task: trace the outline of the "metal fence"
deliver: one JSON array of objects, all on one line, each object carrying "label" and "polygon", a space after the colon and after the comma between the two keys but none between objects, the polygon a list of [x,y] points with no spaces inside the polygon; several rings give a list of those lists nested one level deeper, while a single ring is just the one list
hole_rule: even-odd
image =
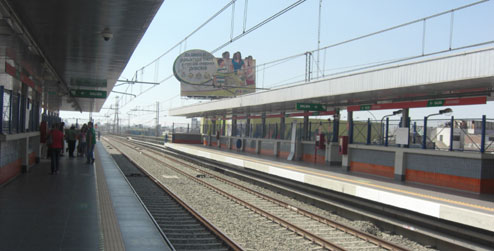
[{"label": "metal fence", "polygon": [[[394,147],[398,146],[412,148],[430,149],[450,151],[467,151],[494,152],[494,119],[484,118],[457,119],[453,117],[445,119],[416,119],[408,121],[408,144],[400,146],[397,142],[397,133],[402,126],[400,120],[376,120],[354,121],[352,129],[346,121],[340,121],[338,128],[338,136],[350,136],[349,131],[353,132],[352,143],[357,144],[380,145]],[[263,126],[261,123],[237,124],[236,132],[232,135],[232,125],[224,123],[209,124],[205,123],[202,127],[202,133],[214,135],[218,133],[223,136],[235,136],[253,138],[278,139],[291,140],[293,123],[268,123]],[[308,124],[308,129],[304,130],[303,122],[299,121],[295,124],[297,140],[314,141],[319,133],[325,134],[327,141],[333,141],[334,121],[323,121],[311,120]]]}]

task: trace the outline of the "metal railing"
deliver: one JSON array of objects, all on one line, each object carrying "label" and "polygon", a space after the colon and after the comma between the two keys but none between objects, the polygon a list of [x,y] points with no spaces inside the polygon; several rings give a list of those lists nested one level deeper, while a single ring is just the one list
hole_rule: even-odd
[{"label": "metal railing", "polygon": [[[449,151],[465,151],[494,152],[494,119],[488,119],[484,116],[480,118],[464,118],[460,119],[452,117],[445,119],[408,119],[408,144],[397,144],[399,128],[403,128],[401,120],[368,120],[364,121],[354,120],[352,125],[344,121],[340,121],[338,128],[338,136],[352,136],[351,143],[356,144],[379,145],[385,146],[429,149]],[[251,123],[250,125],[239,123],[236,128],[236,132],[232,134],[233,129],[231,124],[216,123],[218,124],[203,124],[201,133],[205,134],[225,136],[233,136],[251,138],[278,139],[291,140],[292,123],[268,123],[263,126],[261,123]],[[334,121],[320,120],[310,120],[305,130],[302,120],[296,122],[297,140],[314,141],[317,134],[322,133],[326,135],[326,141],[333,141],[334,127]]]}]

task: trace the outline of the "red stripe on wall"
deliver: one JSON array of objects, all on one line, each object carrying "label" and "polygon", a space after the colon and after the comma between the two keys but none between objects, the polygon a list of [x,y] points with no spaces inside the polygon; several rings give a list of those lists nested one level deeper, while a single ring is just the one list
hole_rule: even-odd
[{"label": "red stripe on wall", "polygon": [[428,172],[416,170],[406,170],[406,180],[408,181],[439,186],[444,187],[452,188],[461,190],[473,192],[480,193],[481,189],[481,180],[473,178],[457,176],[444,174]]},{"label": "red stripe on wall", "polygon": [[[393,109],[407,108],[422,107],[427,107],[428,100],[423,100],[419,101],[415,101],[399,102],[394,103],[376,104],[371,105],[370,110]],[[484,97],[468,97],[466,98],[462,98],[444,99],[443,98],[444,102],[443,106],[468,105],[477,104],[485,104],[488,98]],[[361,108],[360,104],[355,106],[348,106],[347,109],[349,111],[359,111]]]},{"label": "red stripe on wall", "polygon": [[10,163],[2,167],[0,167],[0,184],[2,184],[6,182],[17,175],[21,172],[21,159],[17,159],[19,160]]},{"label": "red stripe on wall", "polygon": [[284,152],[280,151],[279,154],[279,158],[287,159],[289,155],[289,152]]},{"label": "red stripe on wall", "polygon": [[[302,159],[305,162],[314,163],[314,155],[312,154],[303,154]],[[317,164],[325,164],[325,157],[321,155],[318,155],[316,161]]]},{"label": "red stripe on wall", "polygon": [[245,150],[245,152],[254,153],[256,153],[256,149],[254,148],[246,147]]},{"label": "red stripe on wall", "polygon": [[201,140],[184,140],[176,139],[171,143],[177,143],[192,144],[201,144]]},{"label": "red stripe on wall", "polygon": [[485,193],[494,194],[494,179],[482,179],[481,182],[481,193]]},{"label": "red stripe on wall", "polygon": [[376,175],[389,178],[394,178],[394,167],[387,166],[374,164],[366,163],[351,161],[350,166],[350,171],[355,172],[367,173],[369,174]]},{"label": "red stripe on wall", "polygon": [[274,155],[274,151],[272,150],[265,150],[261,149],[260,152],[261,155],[267,155],[272,156]]},{"label": "red stripe on wall", "polygon": [[33,166],[34,165],[36,160],[36,156],[35,152],[31,152],[28,157],[29,161],[29,166]]}]

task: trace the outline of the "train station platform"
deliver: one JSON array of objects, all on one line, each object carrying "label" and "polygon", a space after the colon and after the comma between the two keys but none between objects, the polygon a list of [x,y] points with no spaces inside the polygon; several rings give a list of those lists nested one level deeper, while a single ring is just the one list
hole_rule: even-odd
[{"label": "train station platform", "polygon": [[99,142],[95,150],[96,160],[94,164],[86,164],[85,159],[81,157],[69,158],[67,154],[60,158],[60,174],[51,175],[49,159],[43,159],[27,173],[21,174],[10,182],[0,188],[0,250],[171,250],[166,241],[131,188],[113,160]]},{"label": "train station platform", "polygon": [[229,150],[222,150],[205,146],[173,143],[166,143],[165,146],[180,152],[218,161],[295,181],[338,192],[348,195],[407,210],[440,219],[494,232],[494,195],[482,195],[431,186],[399,181],[349,172],[337,167],[296,161],[289,161],[269,156]]}]

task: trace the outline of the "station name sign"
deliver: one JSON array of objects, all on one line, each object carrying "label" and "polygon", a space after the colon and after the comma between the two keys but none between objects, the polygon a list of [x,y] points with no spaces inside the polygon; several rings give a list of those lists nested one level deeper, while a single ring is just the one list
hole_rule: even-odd
[{"label": "station name sign", "polygon": [[100,98],[104,99],[107,97],[107,93],[106,91],[90,90],[76,89],[78,90],[70,90],[70,93],[72,97],[87,98]]},{"label": "station name sign", "polygon": [[326,106],[322,104],[308,103],[298,103],[296,104],[296,108],[297,110],[312,111],[326,111]]}]

